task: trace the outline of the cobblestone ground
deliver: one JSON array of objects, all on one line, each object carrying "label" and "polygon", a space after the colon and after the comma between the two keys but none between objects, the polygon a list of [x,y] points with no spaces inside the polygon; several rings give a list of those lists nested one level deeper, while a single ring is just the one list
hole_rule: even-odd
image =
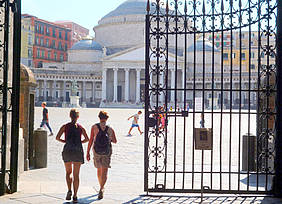
[{"label": "cobblestone ground", "polygon": [[[135,114],[138,110],[128,109],[107,109],[110,116],[108,124],[114,128],[116,132],[118,143],[113,145],[112,167],[109,172],[108,179],[106,186],[104,199],[100,201],[97,200],[97,191],[99,187],[96,175],[96,169],[94,169],[92,161],[84,164],[81,169],[80,178],[80,187],[78,195],[80,203],[169,203],[200,203],[201,199],[197,195],[189,197],[188,195],[175,195],[171,196],[165,195],[145,196],[143,191],[144,159],[143,151],[144,149],[144,144],[143,136],[140,136],[137,130],[135,129],[132,137],[126,137],[130,123],[127,119],[130,115]],[[55,203],[69,203],[64,201],[66,190],[64,166],[61,157],[61,152],[64,145],[57,142],[54,136],[48,136],[48,168],[45,169],[33,170],[23,173],[20,177],[19,182],[19,192],[15,194],[5,196],[0,199],[0,203],[47,203],[51,204]],[[243,197],[209,196],[204,199],[204,203],[282,203],[282,201],[267,197]],[[69,109],[55,108],[49,108],[50,125],[53,129],[54,133],[57,133],[61,125],[69,121]],[[90,127],[98,121],[97,115],[100,109],[80,109],[80,116],[79,123],[83,125],[90,135]],[[39,127],[41,119],[41,108],[36,108],[35,119],[35,128]],[[143,129],[144,114],[140,119],[141,129]],[[86,144],[84,148],[86,152]]]}]

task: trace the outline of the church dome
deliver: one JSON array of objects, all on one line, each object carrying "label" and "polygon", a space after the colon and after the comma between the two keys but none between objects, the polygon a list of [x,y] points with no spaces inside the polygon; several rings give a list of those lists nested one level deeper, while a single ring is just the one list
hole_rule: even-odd
[{"label": "church dome", "polygon": [[94,39],[83,39],[76,43],[72,46],[71,50],[93,50],[102,51],[103,49],[101,45],[93,40]]},{"label": "church dome", "polygon": [[[195,47],[193,43],[192,45],[188,47],[187,51],[190,52],[194,52],[194,47],[196,50],[197,51],[207,51],[212,52],[213,50],[213,46],[211,42],[208,40],[206,38],[204,43],[203,38],[201,38],[197,40],[195,45]],[[215,45],[214,48],[214,52],[219,52],[218,48]]]},{"label": "church dome", "polygon": [[125,15],[144,15],[146,14],[146,10],[147,2],[146,0],[127,0],[119,6],[114,10],[112,11],[102,18],[102,19],[111,17],[115,17]]}]

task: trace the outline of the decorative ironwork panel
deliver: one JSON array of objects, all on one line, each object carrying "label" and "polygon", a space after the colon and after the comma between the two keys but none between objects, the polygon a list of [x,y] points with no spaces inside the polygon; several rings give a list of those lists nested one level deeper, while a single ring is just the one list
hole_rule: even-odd
[{"label": "decorative ironwork panel", "polygon": [[[148,192],[201,192],[203,187],[205,192],[232,193],[265,193],[271,190],[272,178],[274,174],[275,138],[275,129],[276,111],[275,100],[277,91],[276,80],[276,37],[277,27],[276,23],[277,5],[277,0],[148,0],[146,20],[146,73],[145,102],[146,113],[145,118],[145,175],[144,189]],[[196,128],[210,128],[212,133],[212,150],[195,150]]]},{"label": "decorative ironwork panel", "polygon": [[1,144],[0,153],[1,157],[0,180],[0,196],[7,192],[15,192],[17,184],[17,169],[19,125],[18,117],[19,113],[18,106],[19,108],[20,72],[20,36],[21,28],[20,0],[2,0],[0,3],[0,117],[0,140]]}]

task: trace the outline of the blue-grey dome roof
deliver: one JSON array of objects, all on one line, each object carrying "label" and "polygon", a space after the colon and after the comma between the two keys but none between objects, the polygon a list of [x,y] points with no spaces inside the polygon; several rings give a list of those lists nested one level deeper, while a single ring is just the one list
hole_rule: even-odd
[{"label": "blue-grey dome roof", "polygon": [[[192,45],[188,47],[187,51],[189,52],[193,52],[195,47],[196,50],[197,51],[208,51],[212,52],[213,51],[213,47],[212,43],[207,40],[205,40],[205,43],[203,43],[203,39],[199,39],[198,41],[197,39],[195,46],[194,45],[193,43]],[[215,45],[214,48],[214,52],[219,52],[218,48]]]},{"label": "blue-grey dome roof", "polygon": [[140,14],[146,14],[146,10],[147,2],[146,0],[127,0],[127,1],[123,3],[114,10],[110,12],[110,13],[103,17],[104,18],[119,16],[125,15]]},{"label": "blue-grey dome roof", "polygon": [[82,40],[76,43],[72,46],[71,50],[97,50],[101,51],[103,50],[101,45],[100,44],[96,42],[91,39],[86,39]]}]

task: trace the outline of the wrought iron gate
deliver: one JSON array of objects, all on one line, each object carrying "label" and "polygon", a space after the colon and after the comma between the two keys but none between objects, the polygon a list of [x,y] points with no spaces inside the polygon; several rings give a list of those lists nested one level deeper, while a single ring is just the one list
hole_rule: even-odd
[{"label": "wrought iron gate", "polygon": [[0,195],[2,195],[6,192],[13,192],[17,191],[18,151],[19,123],[19,102],[20,80],[20,64],[21,20],[21,0],[0,0],[0,116],[0,129],[1,127],[0,136],[1,147],[0,150],[1,158],[0,181]]},{"label": "wrought iron gate", "polygon": [[[265,193],[271,190],[272,178],[274,174],[275,134],[275,127],[276,111],[275,107],[276,87],[276,28],[277,0],[148,0],[146,20],[146,69],[145,106],[146,110],[145,121],[145,156],[144,189],[148,192],[201,192],[201,181],[205,187],[205,192],[215,193]],[[196,129],[202,126],[212,129],[213,139],[213,149],[208,151],[195,150]]]}]

